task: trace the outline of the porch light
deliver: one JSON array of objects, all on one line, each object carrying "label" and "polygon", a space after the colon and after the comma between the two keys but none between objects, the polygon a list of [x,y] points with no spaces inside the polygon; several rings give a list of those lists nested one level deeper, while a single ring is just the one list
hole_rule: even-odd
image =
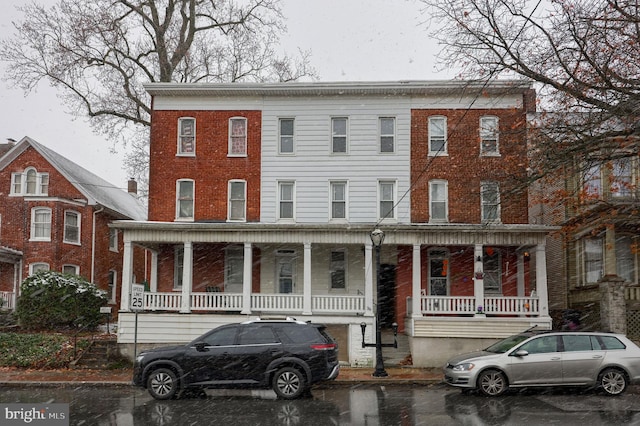
[{"label": "porch light", "polygon": [[370,237],[373,244],[377,249],[381,246],[384,241],[385,237],[385,235],[383,231],[379,229],[375,229],[375,230],[371,232]]}]

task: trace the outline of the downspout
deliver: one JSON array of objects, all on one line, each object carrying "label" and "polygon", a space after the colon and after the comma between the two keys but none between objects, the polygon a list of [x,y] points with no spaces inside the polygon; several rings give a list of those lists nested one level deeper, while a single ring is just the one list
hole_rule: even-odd
[{"label": "downspout", "polygon": [[95,284],[94,280],[95,276],[95,266],[96,244],[96,215],[104,211],[104,207],[101,207],[100,209],[93,212],[92,235],[92,243],[91,266],[91,283]]}]

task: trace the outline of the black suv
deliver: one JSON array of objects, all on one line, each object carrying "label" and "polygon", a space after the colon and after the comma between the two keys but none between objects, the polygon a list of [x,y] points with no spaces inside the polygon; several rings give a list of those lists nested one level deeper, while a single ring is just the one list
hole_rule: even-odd
[{"label": "black suv", "polygon": [[186,345],[158,348],[142,352],[135,358],[133,384],[145,387],[155,399],[168,399],[178,396],[179,392],[192,389],[242,387],[273,388],[278,397],[288,399],[298,398],[307,392],[314,383],[335,379],[339,373],[338,350],[336,343],[322,325],[288,319],[284,320],[257,320],[217,327]]}]

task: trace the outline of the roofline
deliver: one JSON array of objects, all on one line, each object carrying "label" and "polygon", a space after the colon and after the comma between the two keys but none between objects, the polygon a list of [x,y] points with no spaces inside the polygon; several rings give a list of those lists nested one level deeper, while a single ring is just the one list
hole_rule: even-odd
[{"label": "roofline", "polygon": [[520,93],[533,88],[531,80],[493,80],[488,82],[483,80],[425,80],[354,82],[310,82],[261,83],[148,83],[143,85],[146,91],[153,96],[267,96],[296,96],[341,95],[416,96],[458,94],[462,91],[467,91],[471,93],[484,92],[494,94]]}]

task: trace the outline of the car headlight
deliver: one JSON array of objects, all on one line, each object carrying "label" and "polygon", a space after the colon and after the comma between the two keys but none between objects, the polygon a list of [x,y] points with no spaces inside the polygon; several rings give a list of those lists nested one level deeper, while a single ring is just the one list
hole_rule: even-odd
[{"label": "car headlight", "polygon": [[469,371],[471,370],[476,366],[472,363],[462,363],[454,366],[452,367],[453,371]]}]

